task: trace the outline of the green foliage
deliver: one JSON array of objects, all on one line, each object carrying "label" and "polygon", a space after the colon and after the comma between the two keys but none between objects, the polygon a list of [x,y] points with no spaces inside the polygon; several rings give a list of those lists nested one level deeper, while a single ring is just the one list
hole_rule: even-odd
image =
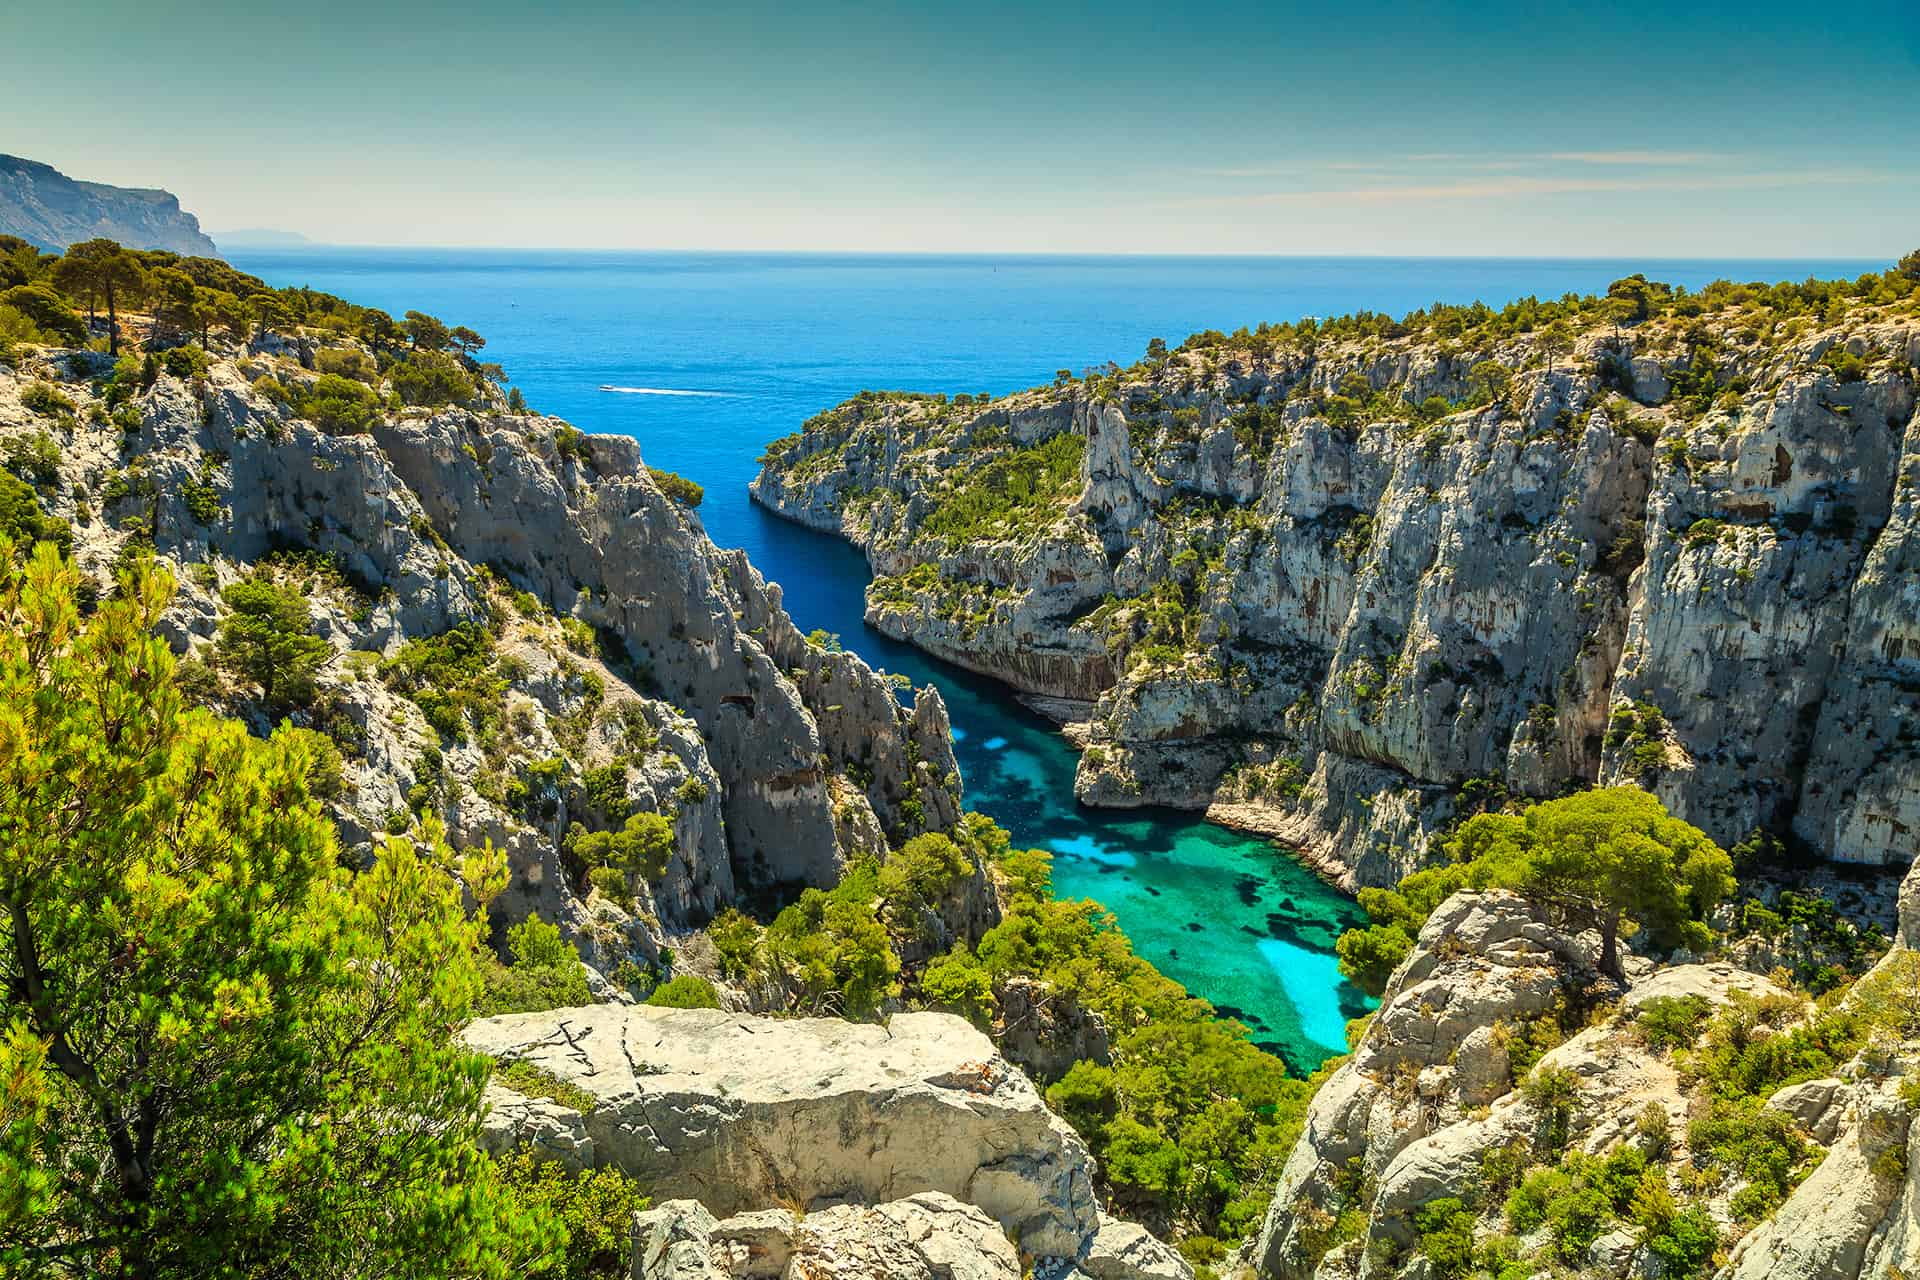
[{"label": "green foliage", "polygon": [[475,1014],[481,1016],[579,1006],[593,1002],[584,970],[575,948],[562,937],[558,928],[534,914],[508,930],[508,944],[512,963],[504,965],[489,955],[482,957],[484,988],[476,1001]]},{"label": "green foliage", "polygon": [[0,1186],[27,1190],[0,1206],[0,1254],[7,1270],[82,1275],[501,1275],[535,1266],[558,1242],[557,1233],[517,1212],[478,1143],[487,1064],[454,1040],[478,990],[478,922],[467,920],[445,848],[392,840],[367,872],[345,871],[331,822],[308,792],[312,738],[253,739],[240,724],[187,708],[173,683],[173,657],[153,629],[172,594],[167,578],[136,560],[84,624],[79,620],[77,574],[44,544],[22,570],[0,569],[0,636],[0,890],[12,919],[0,948],[6,1023],[0,1115],[31,1118],[0,1136]]},{"label": "green foliage", "polygon": [[476,385],[454,358],[435,351],[419,351],[394,364],[388,371],[388,382],[394,393],[408,406],[433,408],[453,404],[466,404],[477,396]]},{"label": "green foliage", "polygon": [[330,434],[355,434],[367,432],[380,415],[381,401],[371,388],[353,379],[330,373],[323,374],[308,387],[295,394],[292,401],[295,412]]},{"label": "green foliage", "polygon": [[855,863],[832,890],[806,889],[795,903],[780,912],[766,931],[763,944],[770,964],[787,981],[797,1005],[819,1012],[838,1011],[849,1017],[873,1014],[881,1002],[898,994],[900,962],[878,913],[879,869],[870,859]]},{"label": "green foliage", "polygon": [[85,342],[86,330],[84,322],[54,290],[43,284],[34,283],[15,286],[0,294],[0,302],[28,321],[35,331],[34,337],[70,346],[78,346]]},{"label": "green foliage", "polygon": [[929,1005],[956,1013],[983,1028],[990,1025],[995,1009],[992,977],[964,943],[932,960],[922,973],[920,983],[921,991]]},{"label": "green foliage", "polygon": [[716,1009],[721,1007],[716,991],[709,981],[699,976],[682,974],[673,978],[653,990],[646,1001],[649,1006],[683,1009]]},{"label": "green foliage", "polygon": [[44,416],[53,417],[74,415],[75,407],[74,402],[47,381],[35,381],[22,390],[19,397],[22,405],[31,411]]},{"label": "green foliage", "polygon": [[71,534],[66,522],[46,514],[33,490],[9,472],[0,471],[0,538],[24,549],[39,541],[51,543],[64,554],[71,546]]},{"label": "green foliage", "polygon": [[665,873],[675,849],[673,822],[657,813],[636,812],[627,816],[621,828],[613,831],[588,831],[576,823],[572,827],[567,838],[567,849],[591,868],[610,868],[625,874],[635,874],[649,881],[656,881]]},{"label": "green foliage", "polygon": [[1645,927],[1661,946],[1706,942],[1705,918],[1735,887],[1730,858],[1700,830],[1670,816],[1655,797],[1633,786],[1597,789],[1534,805],[1522,815],[1482,814],[1467,821],[1447,847],[1455,861],[1466,863],[1473,886],[1508,888],[1548,907],[1573,926],[1598,928],[1602,938],[1601,970],[1620,977],[1618,941],[1623,928]]},{"label": "green foliage", "polygon": [[924,533],[962,543],[1003,539],[1045,528],[1062,514],[1064,503],[1077,490],[1085,441],[1068,431],[1035,446],[1001,455],[966,476],[929,514],[921,526]]},{"label": "green foliage", "polygon": [[296,587],[277,584],[265,577],[255,576],[229,586],[222,595],[229,612],[222,620],[214,654],[215,661],[241,679],[259,688],[262,701],[271,708],[303,707],[311,703],[315,692],[315,675],[333,651],[324,639],[313,634],[309,603],[305,594]]},{"label": "green foliage", "polygon": [[171,376],[184,380],[206,377],[210,369],[210,363],[206,351],[196,346],[188,345],[167,350],[162,357],[162,366]]},{"label": "green foliage", "polygon": [[624,1280],[629,1275],[633,1256],[632,1216],[650,1204],[637,1182],[614,1165],[569,1174],[557,1161],[538,1159],[530,1148],[522,1147],[501,1161],[499,1177],[523,1213],[564,1230],[566,1241],[555,1269],[541,1273],[557,1280]]},{"label": "green foliage", "polygon": [[690,509],[697,509],[703,501],[704,491],[702,486],[676,473],[658,468],[648,467],[649,474],[655,484],[673,501]]},{"label": "green foliage", "polygon": [[393,657],[381,663],[380,672],[387,684],[413,701],[445,743],[464,740],[470,729],[481,733],[498,721],[507,681],[500,673],[494,641],[485,628],[473,623],[463,623],[438,636],[408,641]]},{"label": "green foliage", "polygon": [[1449,1196],[1434,1199],[1416,1208],[1413,1215],[1413,1226],[1418,1238],[1418,1250],[1429,1261],[1431,1274],[1441,1277],[1462,1277],[1471,1274],[1475,1263],[1474,1232],[1476,1213],[1458,1198]]},{"label": "green foliage", "polygon": [[1177,1215],[1207,1236],[1236,1237],[1258,1226],[1274,1181],[1298,1130],[1314,1085],[1289,1075],[1283,1062],[1251,1045],[1240,1025],[1215,1019],[1212,1010],[1140,959],[1108,913],[1091,902],[1062,902],[1052,897],[1047,855],[1038,850],[1010,850],[1005,832],[975,814],[963,835],[993,861],[1005,885],[1003,920],[977,946],[977,961],[993,980],[1030,976],[1097,1013],[1121,1032],[1114,1041],[1112,1067],[1076,1063],[1048,1095],[1090,1143],[1124,1205],[1144,1213]]},{"label": "green foliage", "polygon": [[1679,997],[1655,997],[1643,1002],[1636,1011],[1635,1026],[1640,1036],[1650,1048],[1665,1051],[1691,1047],[1700,1035],[1711,1006],[1704,997],[1691,995]]},{"label": "green foliage", "polygon": [[492,1072],[492,1081],[529,1097],[542,1098],[558,1103],[584,1115],[595,1112],[599,1100],[590,1092],[537,1064],[517,1059],[494,1064]]},{"label": "green foliage", "polygon": [[1453,864],[1423,869],[1404,878],[1396,889],[1362,888],[1358,900],[1372,922],[1368,927],[1345,930],[1336,943],[1341,972],[1363,990],[1377,997],[1383,993],[1390,974],[1409,953],[1422,923],[1449,895],[1471,884],[1471,872],[1465,865]]},{"label": "green foliage", "polygon": [[728,976],[741,977],[751,973],[757,965],[763,931],[757,923],[740,911],[730,907],[720,913],[708,926],[707,933],[719,956],[722,972]]},{"label": "green foliage", "polygon": [[1764,1107],[1758,1099],[1746,1098],[1735,1101],[1722,1098],[1713,1100],[1707,1114],[1692,1121],[1688,1138],[1697,1162],[1720,1169],[1741,1180],[1744,1185],[1731,1202],[1735,1215],[1748,1222],[1759,1219],[1783,1202],[1802,1173],[1811,1150],[1788,1115]]}]

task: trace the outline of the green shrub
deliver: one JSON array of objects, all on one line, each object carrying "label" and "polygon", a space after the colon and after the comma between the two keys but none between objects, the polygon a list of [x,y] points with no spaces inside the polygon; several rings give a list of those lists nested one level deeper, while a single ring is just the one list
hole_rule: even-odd
[{"label": "green shrub", "polygon": [[715,917],[707,929],[708,936],[719,956],[723,973],[732,977],[743,977],[756,967],[763,931],[757,923],[736,908],[728,908]]},{"label": "green shrub", "polygon": [[583,965],[574,947],[561,936],[559,929],[535,914],[507,930],[511,963],[503,965],[489,955],[483,957],[483,991],[476,1003],[476,1016],[480,1016],[582,1006],[593,1002]]},{"label": "green shrub", "polygon": [[28,436],[9,436],[0,442],[0,465],[21,479],[42,487],[52,487],[58,485],[62,451],[53,437],[44,431],[37,431]]},{"label": "green shrub", "polygon": [[278,584],[258,574],[226,588],[222,598],[229,611],[222,620],[214,651],[214,661],[259,689],[263,702],[274,708],[303,707],[312,703],[317,672],[333,651],[325,639],[313,634],[310,605],[306,594],[295,586]]},{"label": "green shrub", "polygon": [[649,467],[649,474],[656,485],[673,501],[690,509],[697,509],[703,501],[704,491],[702,486],[671,471]]},{"label": "green shrub", "polygon": [[699,976],[682,974],[657,987],[645,1001],[649,1006],[684,1009],[716,1009],[721,1007],[716,991],[709,981]]},{"label": "green shrub", "polygon": [[206,352],[197,346],[187,345],[168,350],[162,357],[162,364],[168,374],[182,380],[205,378],[210,370],[210,363]]},{"label": "green shrub", "polygon": [[561,1226],[566,1234],[557,1269],[541,1272],[558,1280],[625,1280],[631,1266],[633,1249],[631,1218],[650,1204],[637,1182],[614,1165],[568,1173],[558,1161],[538,1159],[529,1147],[521,1147],[500,1161],[501,1180],[517,1205],[543,1222]]},{"label": "green shrub", "polygon": [[991,1024],[994,1012],[994,994],[991,976],[963,944],[933,959],[921,974],[921,991],[930,1005],[956,1013],[983,1028]]},{"label": "green shrub", "polygon": [[649,812],[630,813],[617,831],[587,831],[577,823],[571,826],[567,839],[567,848],[591,868],[611,868],[638,875],[649,881],[656,881],[666,872],[675,848],[673,823],[660,814]]},{"label": "green shrub", "polygon": [[15,544],[16,555],[29,551],[34,543],[43,541],[55,544],[65,556],[71,549],[71,532],[66,522],[46,514],[33,490],[9,472],[0,471],[0,535]]},{"label": "green shrub", "polygon": [[437,407],[453,404],[466,404],[478,394],[475,384],[452,357],[434,351],[415,351],[391,367],[388,372],[389,385],[404,404],[419,407]]},{"label": "green shrub", "polygon": [[1651,1048],[1662,1051],[1691,1047],[1703,1032],[1712,1005],[1704,997],[1691,995],[1680,997],[1655,997],[1642,1003],[1635,1014],[1635,1028],[1643,1041]]},{"label": "green shrub", "polygon": [[20,403],[34,413],[49,417],[70,416],[75,412],[74,402],[48,382],[42,380],[30,384],[20,392]]},{"label": "green shrub", "polygon": [[380,673],[388,685],[413,701],[444,742],[464,741],[470,728],[482,733],[498,721],[507,681],[500,673],[494,640],[485,628],[473,623],[463,623],[438,636],[409,641],[391,658],[381,662]]},{"label": "green shrub", "polygon": [[382,403],[372,389],[359,382],[334,374],[323,374],[310,386],[295,395],[292,402],[296,413],[330,434],[355,434],[367,432],[379,416]]},{"label": "green shrub", "polygon": [[1712,1102],[1707,1114],[1694,1120],[1689,1128],[1689,1140],[1696,1162],[1722,1169],[1745,1184],[1731,1205],[1736,1215],[1747,1222],[1759,1219],[1783,1202],[1802,1173],[1811,1149],[1801,1136],[1792,1118],[1766,1107],[1757,1098],[1717,1099]]}]

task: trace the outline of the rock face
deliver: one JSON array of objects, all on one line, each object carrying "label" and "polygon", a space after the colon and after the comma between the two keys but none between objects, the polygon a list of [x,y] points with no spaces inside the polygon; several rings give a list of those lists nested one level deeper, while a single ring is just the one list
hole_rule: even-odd
[{"label": "rock face", "polygon": [[[312,383],[315,346],[272,338],[259,350],[218,352],[204,378],[166,374],[117,409],[103,400],[110,363],[93,353],[45,352],[0,370],[0,448],[32,447],[47,466],[29,472],[39,503],[72,526],[75,560],[101,584],[135,542],[148,542],[179,579],[176,600],[161,626],[178,653],[205,661],[214,651],[225,588],[256,572],[306,584],[314,629],[333,647],[311,706],[294,710],[294,723],[323,730],[343,749],[342,786],[332,804],[347,844],[368,859],[383,831],[419,812],[439,815],[459,848],[489,840],[507,853],[512,877],[491,915],[500,929],[534,911],[561,925],[599,972],[656,960],[666,940],[756,887],[835,884],[848,861],[957,820],[960,790],[944,706],[931,688],[903,707],[890,683],[854,655],[810,646],[742,553],[716,550],[693,512],[666,496],[627,437],[583,437],[556,419],[509,413],[492,383],[470,407],[384,413],[366,434],[329,434],[291,413],[271,389]],[[590,891],[566,847],[570,826],[617,830],[630,813],[656,813],[672,822],[673,852],[659,877],[635,880],[629,901]],[[484,669],[464,710],[428,715],[451,676],[436,667],[424,688],[408,692],[403,668],[428,643],[473,645]],[[954,917],[974,933],[998,919],[982,879]],[[211,694],[265,732],[279,716],[217,686]],[[71,413],[29,410],[21,396],[42,381],[72,405]]]},{"label": "rock face", "polygon": [[[1287,839],[1349,885],[1389,885],[1426,859],[1429,835],[1456,813],[1469,782],[1542,798],[1569,786],[1641,781],[1679,815],[1729,845],[1762,828],[1795,835],[1831,860],[1909,862],[1920,826],[1920,516],[1920,432],[1914,414],[1920,323],[1871,313],[1772,344],[1719,323],[1581,334],[1570,359],[1523,336],[1467,352],[1393,338],[1252,349],[1223,338],[1129,370],[986,402],[871,394],[834,409],[773,446],[752,493],[768,508],[861,545],[878,574],[867,599],[872,624],[1023,691],[1089,703],[1076,794],[1097,805],[1171,804]],[[1701,331],[1716,343],[1713,395],[1676,398]]]},{"label": "rock face", "polygon": [[[1651,998],[1699,997],[1712,1006],[1725,1004],[1735,991],[1780,996],[1768,980],[1721,965],[1681,965],[1640,974],[1618,1003],[1622,1015],[1582,1025],[1608,989],[1594,987],[1592,938],[1572,938],[1550,926],[1539,912],[1511,894],[1456,894],[1430,916],[1353,1054],[1322,1086],[1311,1104],[1303,1134],[1284,1167],[1267,1220],[1251,1255],[1260,1276],[1275,1280],[1326,1280],[1351,1274],[1370,1255],[1404,1259],[1417,1242],[1413,1214],[1438,1197],[1472,1197],[1490,1156],[1523,1149],[1548,1165],[1569,1149],[1597,1156],[1643,1142],[1644,1115],[1658,1111],[1674,1148],[1665,1155],[1677,1166],[1686,1159],[1686,1125],[1693,1106],[1673,1065],[1650,1050],[1631,1030],[1632,1013]],[[1511,1052],[1522,1039],[1551,1044],[1532,1070],[1564,1074],[1571,1090],[1561,1134],[1546,1136],[1555,1119],[1518,1087]],[[1612,1275],[1642,1261],[1637,1235],[1616,1240],[1623,1266],[1600,1270]],[[1341,1240],[1331,1233],[1342,1214],[1358,1214],[1365,1226]],[[1420,1273],[1368,1263],[1365,1276]]]},{"label": "rock face", "polygon": [[873,1206],[926,1192],[941,1192],[978,1207],[1034,1254],[1076,1257],[1100,1230],[1089,1157],[1077,1135],[1047,1109],[1032,1083],[997,1055],[990,1041],[960,1018],[936,1013],[901,1013],[884,1026],[827,1019],[764,1019],[715,1011],[595,1006],[481,1020],[465,1032],[471,1045],[500,1059],[531,1063],[595,1099],[591,1112],[526,1121],[529,1106],[497,1090],[491,1141],[497,1148],[528,1140],[562,1160],[619,1165],[659,1197],[694,1199],[720,1215],[786,1202],[811,1207],[847,1200]]},{"label": "rock face", "polygon": [[806,1280],[1021,1280],[1020,1258],[997,1224],[976,1208],[936,1191],[875,1206],[838,1205],[799,1218],[786,1209],[758,1211],[717,1221],[697,1200],[674,1200],[635,1215],[632,1280],[732,1280],[736,1277],[779,1277]]},{"label": "rock face", "polygon": [[98,237],[110,238],[130,248],[167,250],[186,256],[215,256],[219,252],[213,241],[201,232],[197,218],[182,209],[176,196],[163,190],[127,188],[74,180],[45,164],[0,153],[0,235],[15,235],[45,250],[60,251],[70,244]]}]

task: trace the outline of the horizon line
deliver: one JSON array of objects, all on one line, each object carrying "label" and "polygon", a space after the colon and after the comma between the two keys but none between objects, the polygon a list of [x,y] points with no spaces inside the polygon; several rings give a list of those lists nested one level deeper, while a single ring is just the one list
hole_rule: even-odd
[{"label": "horizon line", "polygon": [[352,250],[454,252],[528,252],[566,254],[614,253],[676,255],[831,257],[845,258],[1132,259],[1231,260],[1242,259],[1357,259],[1484,262],[1636,262],[1659,263],[1712,262],[1752,262],[1895,263],[1908,251],[1895,250],[1888,253],[1724,254],[1557,254],[1427,253],[1368,251],[1218,251],[1115,250],[1109,251],[934,249],[714,248],[619,246],[560,246],[521,244],[409,244],[311,240],[298,244],[238,243],[230,248],[214,242],[223,254],[232,250],[292,254],[314,250],[348,249]]}]

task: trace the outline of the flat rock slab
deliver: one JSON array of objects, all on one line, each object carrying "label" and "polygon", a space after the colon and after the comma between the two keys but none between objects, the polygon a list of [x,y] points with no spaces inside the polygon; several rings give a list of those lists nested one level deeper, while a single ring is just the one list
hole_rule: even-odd
[{"label": "flat rock slab", "polygon": [[[1034,1254],[1077,1256],[1099,1228],[1089,1157],[1077,1134],[1050,1112],[1027,1077],[998,1056],[989,1040],[961,1018],[937,1013],[898,1014],[887,1026],[830,1019],[771,1019],[712,1010],[592,1006],[481,1019],[466,1030],[468,1044],[497,1058],[531,1063],[596,1100],[580,1119],[595,1164],[619,1166],[642,1182],[656,1202],[686,1197],[725,1217],[771,1204],[882,1203],[939,1191],[982,1209]],[[495,1088],[501,1140],[515,1142],[516,1112]]]}]

